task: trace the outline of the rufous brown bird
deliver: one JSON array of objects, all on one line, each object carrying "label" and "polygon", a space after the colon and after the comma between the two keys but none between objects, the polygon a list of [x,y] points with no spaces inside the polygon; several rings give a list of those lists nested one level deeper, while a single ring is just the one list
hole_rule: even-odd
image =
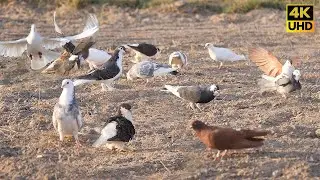
[{"label": "rufous brown bird", "polygon": [[219,151],[216,155],[214,160],[220,158],[220,152],[222,151],[221,157],[225,156],[227,150],[236,149],[241,149],[259,147],[263,145],[264,138],[258,138],[258,136],[265,136],[270,132],[263,130],[248,130],[250,129],[237,130],[230,128],[226,128],[214,126],[210,126],[200,121],[197,120],[192,123],[192,129],[196,131],[196,135],[200,140],[200,141],[204,143],[209,150],[213,149],[217,149]]}]

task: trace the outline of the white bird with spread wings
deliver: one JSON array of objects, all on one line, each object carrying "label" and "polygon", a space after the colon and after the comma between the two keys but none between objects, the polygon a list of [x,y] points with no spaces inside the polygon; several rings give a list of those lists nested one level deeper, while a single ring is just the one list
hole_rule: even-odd
[{"label": "white bird with spread wings", "polygon": [[[54,60],[60,56],[60,53],[55,52],[49,50],[61,47],[68,42],[85,38],[91,36],[99,30],[98,20],[95,15],[90,14],[85,27],[82,33],[73,36],[69,36],[54,38],[43,37],[38,33],[36,28],[34,24],[31,25],[31,29],[29,35],[26,37],[18,40],[10,41],[0,41],[0,55],[6,57],[20,57],[26,51],[28,56],[31,61],[31,69],[36,70],[41,69]],[[55,30],[58,27],[55,22]]]}]

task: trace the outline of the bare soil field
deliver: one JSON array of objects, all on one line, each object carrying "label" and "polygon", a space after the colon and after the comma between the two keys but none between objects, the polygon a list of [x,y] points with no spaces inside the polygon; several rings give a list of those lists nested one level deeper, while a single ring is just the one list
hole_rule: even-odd
[{"label": "bare soil field", "polygon": [[[87,11],[97,14],[101,28],[95,38],[97,42],[96,47],[112,51],[116,46],[126,43],[148,42],[157,45],[162,51],[156,60],[166,63],[171,52],[178,50],[185,52],[189,59],[189,64],[180,75],[151,79],[147,85],[144,80],[128,81],[122,77],[116,84],[117,91],[102,92],[100,85],[84,85],[76,88],[76,97],[80,105],[85,123],[80,135],[80,140],[83,146],[77,156],[74,140],[64,143],[59,150],[58,144],[58,134],[54,131],[51,120],[53,108],[61,92],[61,80],[87,72],[87,67],[66,77],[58,75],[44,75],[26,68],[27,57],[15,58],[0,58],[1,85],[0,124],[0,179],[227,179],[269,179],[273,178],[286,179],[320,179],[320,142],[314,133],[319,126],[319,104],[320,36],[319,31],[311,34],[290,34],[285,32],[285,12],[271,9],[254,10],[246,14],[222,14],[216,15],[196,14],[160,13],[148,10],[121,9],[113,7],[93,7],[88,10],[70,11],[58,9],[57,21],[65,32],[70,35],[82,30]],[[304,58],[301,67],[302,77],[302,90],[291,94],[286,100],[278,94],[270,93],[260,96],[256,81],[262,73],[253,63],[247,62],[226,63],[222,68],[218,69],[219,64],[211,60],[204,46],[209,41],[218,46],[228,47],[239,53],[248,54],[248,47],[257,46],[264,47],[283,59],[298,56]],[[210,124],[235,128],[258,128],[272,131],[262,148],[234,151],[217,163],[205,150],[205,146],[195,137],[190,125],[193,120],[200,120]],[[0,6],[0,37],[1,41],[18,39],[27,35],[31,24],[35,23],[38,30],[43,36],[56,36],[52,21],[53,11],[49,9],[32,9],[24,3],[4,5]],[[125,102],[132,104],[134,123],[136,130],[135,139],[128,144],[135,152],[114,152],[101,148],[97,149],[90,147],[99,134],[94,133],[93,129],[102,128],[105,119],[115,114],[118,105]],[[205,105],[203,112],[193,112],[186,107],[187,103],[170,94],[159,91],[165,84],[182,85],[217,84],[221,87],[220,98]],[[125,73],[132,65],[129,56],[125,56],[124,63]],[[319,27],[320,14],[316,11],[317,27]]]}]

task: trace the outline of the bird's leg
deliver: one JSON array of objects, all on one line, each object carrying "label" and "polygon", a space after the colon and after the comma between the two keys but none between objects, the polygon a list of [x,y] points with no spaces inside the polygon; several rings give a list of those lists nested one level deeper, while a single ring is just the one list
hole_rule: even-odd
[{"label": "bird's leg", "polygon": [[214,160],[215,161],[220,159],[220,150],[218,150],[218,152],[215,157]]},{"label": "bird's leg", "polygon": [[223,151],[221,157],[221,159],[225,156],[228,150],[227,149]]},{"label": "bird's leg", "polygon": [[199,103],[196,103],[196,107],[200,110],[201,113],[202,109],[203,108],[201,108]]},{"label": "bird's leg", "polygon": [[32,54],[29,54],[29,57],[32,61],[33,57]]},{"label": "bird's leg", "polygon": [[107,91],[106,85],[103,83],[101,83],[102,91]]},{"label": "bird's leg", "polygon": [[221,61],[219,66],[218,69],[222,69],[221,68],[223,64],[223,62]]},{"label": "bird's leg", "polygon": [[191,108],[191,109],[195,111],[196,109],[195,104],[191,102],[190,101],[189,105]]}]

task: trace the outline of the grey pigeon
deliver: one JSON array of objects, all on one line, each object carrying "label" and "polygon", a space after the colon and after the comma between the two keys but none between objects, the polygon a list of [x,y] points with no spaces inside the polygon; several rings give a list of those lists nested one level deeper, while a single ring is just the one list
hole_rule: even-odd
[{"label": "grey pigeon", "polygon": [[174,75],[178,74],[177,73],[176,69],[173,68],[172,69],[170,65],[157,63],[158,62],[147,61],[143,61],[133,65],[127,73],[127,78],[128,80],[132,80],[140,78],[150,78],[156,76],[161,76],[170,74]]},{"label": "grey pigeon", "polygon": [[219,94],[218,92],[219,88],[218,86],[213,84],[214,85],[206,86],[179,86],[165,85],[165,90],[163,91],[168,91],[175,95],[176,96],[189,102],[190,107],[194,110],[196,109],[195,106],[201,111],[200,104],[203,103],[207,103],[211,101]]},{"label": "grey pigeon", "polygon": [[110,117],[106,122],[105,126],[102,130],[101,132],[101,136],[97,139],[93,145],[93,147],[99,147],[104,146],[112,150],[114,149],[125,150],[128,148],[125,148],[125,143],[128,142],[133,139],[133,137],[135,133],[135,129],[132,123],[132,117],[131,106],[128,104],[123,103],[125,104],[121,104],[118,110],[118,115],[116,116]]},{"label": "grey pigeon", "polygon": [[60,138],[60,142],[64,140],[64,136],[72,136],[76,139],[75,140],[78,147],[80,144],[78,137],[78,131],[82,128],[83,124],[83,122],[80,110],[75,98],[75,89],[72,80],[68,79],[66,79],[62,81],[61,89],[62,88],[64,89],[63,90],[59,98],[59,100],[54,107],[53,115],[52,117],[53,125],[55,129],[59,134]]}]

